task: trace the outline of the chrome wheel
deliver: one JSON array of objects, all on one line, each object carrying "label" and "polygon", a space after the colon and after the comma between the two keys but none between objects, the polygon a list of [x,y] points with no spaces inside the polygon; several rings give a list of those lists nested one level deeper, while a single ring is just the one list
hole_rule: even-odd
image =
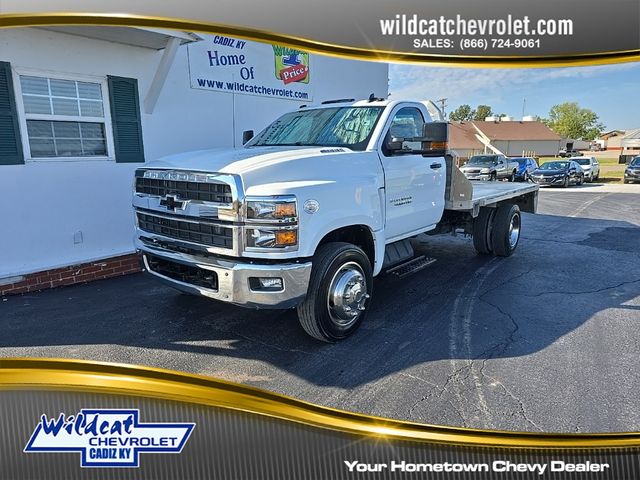
[{"label": "chrome wheel", "polygon": [[367,282],[363,271],[359,264],[355,262],[348,262],[335,272],[330,284],[328,294],[327,305],[329,314],[333,322],[340,326],[345,328],[350,326],[355,323],[365,310],[365,306],[366,300],[371,297],[367,292]]},{"label": "chrome wheel", "polygon": [[509,243],[512,250],[517,244],[519,239],[520,231],[520,214],[516,214],[512,216],[509,227]]}]

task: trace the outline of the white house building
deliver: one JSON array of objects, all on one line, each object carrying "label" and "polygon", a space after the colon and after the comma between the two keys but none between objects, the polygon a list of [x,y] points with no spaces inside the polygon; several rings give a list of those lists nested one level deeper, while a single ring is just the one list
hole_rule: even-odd
[{"label": "white house building", "polygon": [[131,190],[134,170],[145,162],[177,152],[218,147],[241,146],[243,129],[260,130],[281,114],[305,104],[338,98],[366,98],[372,93],[381,98],[388,95],[388,66],[383,63],[372,63],[333,58],[221,36],[155,29],[94,26],[0,29],[0,190],[5,200],[0,207],[0,295],[66,283],[60,270],[49,276],[41,273],[74,265],[83,274],[72,281],[90,279],[88,265],[100,263],[104,275],[126,271],[125,264],[108,265],[109,259],[132,253],[133,225]]}]

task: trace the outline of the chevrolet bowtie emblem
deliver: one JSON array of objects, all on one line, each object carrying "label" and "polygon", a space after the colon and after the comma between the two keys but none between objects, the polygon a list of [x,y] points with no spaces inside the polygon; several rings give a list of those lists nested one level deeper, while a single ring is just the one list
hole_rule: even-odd
[{"label": "chevrolet bowtie emblem", "polygon": [[177,209],[184,209],[184,202],[178,200],[175,195],[168,195],[164,197],[166,198],[161,199],[160,204],[161,206],[165,206],[168,210],[174,211]]}]

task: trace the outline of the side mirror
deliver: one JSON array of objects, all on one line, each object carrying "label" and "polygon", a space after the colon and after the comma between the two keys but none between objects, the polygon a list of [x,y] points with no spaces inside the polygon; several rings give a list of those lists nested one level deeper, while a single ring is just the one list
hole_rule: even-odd
[{"label": "side mirror", "polygon": [[428,122],[423,125],[423,138],[421,139],[422,145],[422,155],[425,157],[434,157],[443,156],[447,153],[448,147],[448,122]]},{"label": "side mirror", "polygon": [[391,137],[386,143],[386,147],[389,151],[393,153],[398,152],[403,150],[403,146],[404,138],[395,137]]},{"label": "side mirror", "polygon": [[254,136],[254,130],[244,130],[242,136],[242,144],[244,145],[251,140]]}]

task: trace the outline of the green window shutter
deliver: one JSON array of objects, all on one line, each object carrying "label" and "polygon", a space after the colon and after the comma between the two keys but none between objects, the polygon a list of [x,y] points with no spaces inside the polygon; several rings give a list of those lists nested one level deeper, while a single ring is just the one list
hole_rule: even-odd
[{"label": "green window shutter", "polygon": [[0,61],[0,165],[24,164],[24,159],[14,91],[10,63]]},{"label": "green window shutter", "polygon": [[115,156],[116,162],[123,163],[145,162],[140,109],[137,80],[132,78],[108,76],[108,82],[111,116],[115,149]]}]

